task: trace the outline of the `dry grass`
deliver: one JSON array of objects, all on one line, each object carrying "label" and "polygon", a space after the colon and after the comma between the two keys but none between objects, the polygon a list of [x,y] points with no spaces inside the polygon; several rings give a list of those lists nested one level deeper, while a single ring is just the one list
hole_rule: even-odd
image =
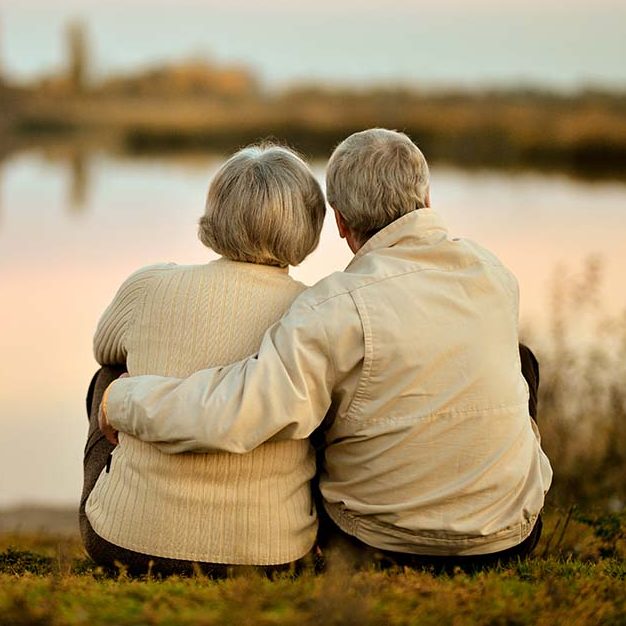
[{"label": "dry grass", "polygon": [[[124,625],[155,624],[161,625],[276,624],[375,625],[379,624],[462,625],[526,624],[623,625],[626,608],[626,552],[624,542],[625,516],[610,517],[619,530],[608,539],[599,520],[580,521],[571,516],[564,533],[557,513],[547,513],[546,532],[534,558],[503,569],[472,575],[460,573],[450,576],[410,570],[373,571],[350,571],[344,567],[334,567],[331,573],[319,575],[307,573],[297,578],[282,575],[272,580],[250,573],[218,582],[201,577],[131,580],[124,576],[106,577],[84,557],[77,540],[42,537],[0,537],[0,626],[109,624]],[[611,556],[601,555],[610,546]]]}]

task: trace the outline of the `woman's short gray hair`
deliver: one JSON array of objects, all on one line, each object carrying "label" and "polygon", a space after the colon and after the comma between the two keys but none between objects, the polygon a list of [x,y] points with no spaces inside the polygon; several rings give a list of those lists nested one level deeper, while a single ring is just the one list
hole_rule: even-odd
[{"label": "woman's short gray hair", "polygon": [[297,265],[317,247],[325,214],[325,200],[319,184],[305,162],[293,151],[285,147],[267,143],[244,148],[231,157],[220,168],[209,186],[205,213],[199,221],[199,239],[208,247],[231,260],[279,266]]},{"label": "woman's short gray hair", "polygon": [[353,134],[338,145],[331,156],[328,166],[326,180],[327,197],[329,204],[341,214],[349,228],[364,240],[402,216],[412,211],[426,206],[429,187],[429,169],[424,156],[417,146],[403,133],[385,129],[375,128]]}]

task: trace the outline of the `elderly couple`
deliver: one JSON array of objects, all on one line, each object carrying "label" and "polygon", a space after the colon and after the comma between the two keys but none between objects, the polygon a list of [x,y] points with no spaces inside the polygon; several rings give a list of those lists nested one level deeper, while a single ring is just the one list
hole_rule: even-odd
[{"label": "elderly couple", "polygon": [[[318,244],[325,211],[324,195],[306,164],[287,148],[268,145],[245,148],[229,159],[213,177],[199,231],[201,241],[223,258],[200,266],[157,265],[141,269],[126,280],[99,322],[94,342],[95,356],[103,367],[93,380],[88,400],[90,428],[85,455],[85,483],[81,505],[81,530],[87,552],[101,565],[123,564],[130,572],[184,573],[200,569],[218,577],[234,566],[255,565],[270,571],[293,567],[309,555],[337,551],[361,563],[474,569],[528,555],[541,535],[541,511],[553,472],[541,446],[535,419],[538,368],[531,351],[518,344],[518,290],[515,278],[494,255],[470,241],[450,237],[441,217],[430,207],[428,166],[421,152],[404,133],[374,128],[349,137],[334,150],[327,168],[327,199],[335,214],[338,231],[355,255],[348,267],[308,288],[290,278],[287,267],[299,264]],[[116,379],[127,368],[130,377]]]}]

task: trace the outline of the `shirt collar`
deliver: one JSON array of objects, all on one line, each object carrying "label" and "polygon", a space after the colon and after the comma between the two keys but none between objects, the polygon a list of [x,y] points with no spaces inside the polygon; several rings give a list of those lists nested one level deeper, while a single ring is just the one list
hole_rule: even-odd
[{"label": "shirt collar", "polygon": [[423,208],[412,211],[394,221],[371,237],[356,253],[350,264],[359,258],[373,251],[378,249],[391,247],[406,238],[419,239],[436,230],[447,232],[444,222],[440,215],[430,208]]}]

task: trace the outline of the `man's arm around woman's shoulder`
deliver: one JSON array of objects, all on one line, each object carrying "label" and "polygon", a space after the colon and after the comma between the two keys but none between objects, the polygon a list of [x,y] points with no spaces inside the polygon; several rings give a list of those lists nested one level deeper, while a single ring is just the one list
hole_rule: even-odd
[{"label": "man's arm around woman's shoulder", "polygon": [[115,429],[156,444],[163,451],[173,453],[189,451],[201,452],[222,451],[244,454],[271,439],[300,439],[308,437],[322,421],[330,406],[334,383],[363,360],[362,331],[358,314],[349,294],[312,305],[304,293],[284,317],[267,331],[257,355],[231,365],[199,371],[184,380],[153,376],[133,377],[115,381],[108,390],[106,408],[106,420]]}]

